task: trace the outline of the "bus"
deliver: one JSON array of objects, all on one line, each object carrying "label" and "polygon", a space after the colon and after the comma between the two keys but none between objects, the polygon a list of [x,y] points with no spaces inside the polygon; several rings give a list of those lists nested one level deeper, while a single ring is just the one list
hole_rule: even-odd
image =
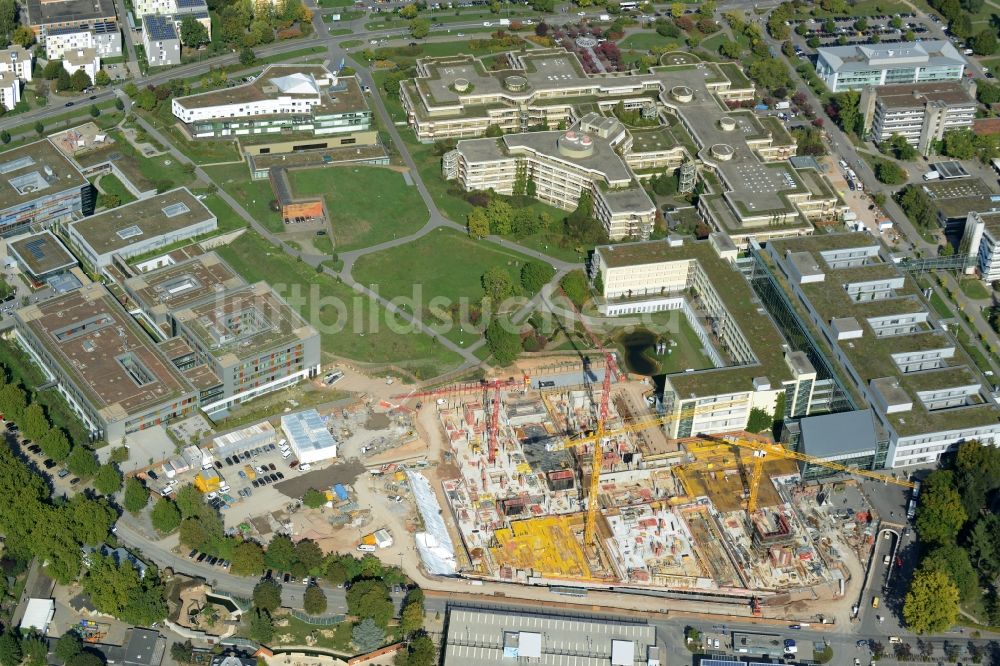
[{"label": "bus", "polygon": [[635,0],[620,0],[619,6],[622,11],[636,11],[639,7],[639,3]]},{"label": "bus", "polygon": [[563,586],[549,585],[549,591],[555,594],[558,594],[566,596],[581,597],[585,597],[587,594],[587,589],[583,588],[568,586]]}]

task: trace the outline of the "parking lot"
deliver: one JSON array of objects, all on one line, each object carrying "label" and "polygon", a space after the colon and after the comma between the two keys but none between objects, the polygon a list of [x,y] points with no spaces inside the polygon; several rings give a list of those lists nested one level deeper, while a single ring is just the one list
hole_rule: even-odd
[{"label": "parking lot", "polygon": [[72,490],[77,490],[81,481],[78,477],[71,475],[69,471],[45,455],[41,450],[40,446],[28,439],[23,439],[16,422],[1,420],[3,435],[16,453],[20,453],[27,462],[36,468],[40,475],[50,483],[54,495],[61,494],[65,495]]},{"label": "parking lot", "polygon": [[895,16],[881,15],[862,17],[864,29],[859,30],[856,24],[860,17],[842,16],[833,18],[794,20],[787,22],[793,28],[792,39],[798,46],[806,46],[806,42],[813,37],[819,40],[819,46],[830,46],[839,44],[870,43],[876,38],[882,44],[905,42],[909,32],[916,39],[929,38],[929,28],[911,13]]}]

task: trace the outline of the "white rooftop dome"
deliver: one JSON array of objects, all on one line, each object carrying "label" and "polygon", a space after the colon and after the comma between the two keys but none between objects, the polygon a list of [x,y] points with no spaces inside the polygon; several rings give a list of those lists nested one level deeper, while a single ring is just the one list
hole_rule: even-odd
[{"label": "white rooftop dome", "polygon": [[276,86],[280,92],[288,94],[319,94],[319,88],[315,80],[312,75],[299,72],[272,79],[272,84]]}]

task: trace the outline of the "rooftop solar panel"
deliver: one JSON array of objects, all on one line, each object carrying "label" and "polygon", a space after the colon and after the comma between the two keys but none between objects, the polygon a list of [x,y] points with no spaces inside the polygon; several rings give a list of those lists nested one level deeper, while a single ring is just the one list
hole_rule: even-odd
[{"label": "rooftop solar panel", "polygon": [[46,239],[42,238],[37,238],[29,241],[25,246],[36,260],[40,260],[46,255],[43,248],[46,243]]},{"label": "rooftop solar panel", "polygon": [[168,20],[164,17],[156,15],[150,15],[143,18],[144,30],[148,30],[149,38],[155,40],[165,40],[178,39],[174,27],[173,22]]}]

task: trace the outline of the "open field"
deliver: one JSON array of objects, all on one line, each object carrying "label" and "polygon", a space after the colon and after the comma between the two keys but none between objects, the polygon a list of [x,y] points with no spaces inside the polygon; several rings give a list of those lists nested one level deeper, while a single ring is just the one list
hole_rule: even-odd
[{"label": "open field", "polygon": [[245,163],[238,164],[211,166],[204,169],[217,185],[225,190],[241,204],[245,210],[268,229],[277,233],[284,232],[284,227],[280,215],[270,208],[270,203],[274,197],[269,181],[265,180],[257,181],[252,181]]},{"label": "open field", "polygon": [[[428,321],[451,321],[451,315],[445,312],[455,304],[466,303],[470,306],[478,305],[484,295],[481,277],[488,269],[498,267],[508,272],[514,285],[519,284],[520,269],[530,258],[487,241],[475,240],[453,230],[441,228],[412,243],[362,257],[356,263],[352,274],[360,283],[376,286],[380,294],[388,298],[412,298]],[[467,345],[478,340],[478,332],[453,329],[445,334],[459,344]],[[442,301],[434,308],[440,315],[434,315],[428,301],[433,297]]]},{"label": "open field", "polygon": [[415,233],[427,222],[428,212],[416,188],[407,184],[400,173],[386,168],[365,166],[337,167],[290,171],[289,176],[296,196],[324,196],[331,222],[337,252],[367,247]]},{"label": "open field", "polygon": [[256,233],[249,231],[232,243],[217,250],[248,282],[267,281],[282,295],[289,298],[289,304],[320,330],[322,349],[325,355],[347,358],[366,363],[381,364],[394,364],[409,370],[422,379],[433,377],[459,365],[460,357],[442,346],[425,333],[413,330],[409,323],[388,313],[381,307],[328,275],[322,274],[275,248]]}]

